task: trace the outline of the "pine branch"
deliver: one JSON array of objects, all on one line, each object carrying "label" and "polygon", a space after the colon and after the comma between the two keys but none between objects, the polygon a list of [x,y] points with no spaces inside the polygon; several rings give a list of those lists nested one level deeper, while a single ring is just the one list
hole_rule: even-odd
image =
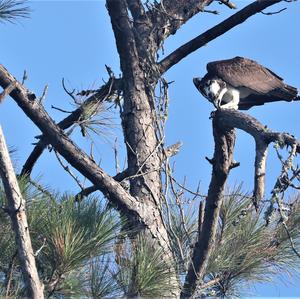
[{"label": "pine branch", "polygon": [[30,13],[31,12],[29,7],[24,5],[29,2],[26,0],[0,0],[0,22],[7,22],[14,23],[16,19],[21,18],[28,18]]}]

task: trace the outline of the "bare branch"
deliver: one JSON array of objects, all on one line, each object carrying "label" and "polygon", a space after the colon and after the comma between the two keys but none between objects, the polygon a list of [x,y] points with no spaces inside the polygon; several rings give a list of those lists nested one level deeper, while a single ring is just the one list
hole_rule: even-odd
[{"label": "bare branch", "polygon": [[267,1],[256,1],[247,6],[225,20],[195,38],[178,48],[162,60],[159,64],[160,73],[162,74],[176,64],[181,60],[193,52],[207,44],[209,42],[222,35],[234,27],[244,22],[250,17],[268,7],[277,3],[281,2],[283,0],[269,0]]},{"label": "bare branch", "polygon": [[199,241],[200,237],[203,225],[205,209],[205,201],[201,201],[199,207],[198,224],[198,239]]},{"label": "bare branch", "polygon": [[[86,197],[94,192],[98,191],[99,190],[97,186],[93,185],[93,186],[88,187],[82,190],[78,193],[74,197],[76,201],[80,201],[85,197]],[[128,176],[128,172],[127,169],[122,172],[119,173],[113,177],[116,181],[121,182]]]},{"label": "bare branch", "polygon": [[68,114],[72,113],[72,111],[68,111],[64,109],[57,107],[53,105],[51,105],[51,108],[61,112],[64,113],[68,113]]},{"label": "bare branch", "polygon": [[233,151],[235,140],[235,131],[229,128],[232,126],[222,126],[216,116],[213,120],[213,128],[215,144],[215,148],[213,162],[213,171],[206,201],[204,217],[200,236],[194,247],[192,259],[185,281],[183,289],[181,294],[181,298],[194,298],[199,283],[200,285],[205,274],[208,261],[214,245],[215,241],[220,210],[224,196],[223,193],[226,180],[229,173],[233,158]]},{"label": "bare branch", "polygon": [[203,290],[213,286],[216,284],[217,284],[222,280],[222,276],[217,276],[217,277],[211,280],[206,283],[201,284],[198,288]]},{"label": "bare branch", "polygon": [[81,189],[83,191],[85,189],[83,184],[82,184],[80,180],[71,170],[68,165],[65,165],[62,160],[60,156],[57,152],[58,151],[54,150],[55,154],[56,157],[59,163],[66,172],[74,179],[77,184]]},{"label": "bare branch", "polygon": [[219,0],[220,4],[224,4],[225,5],[229,8],[232,9],[236,9],[237,8],[236,5],[228,0]]},{"label": "bare branch", "polygon": [[[95,93],[88,98],[81,105],[68,116],[58,123],[59,127],[64,130],[70,127],[75,123],[80,120],[85,111],[85,107],[94,104],[105,101],[114,91],[120,88],[121,84],[121,79],[115,79],[109,81],[104,85]],[[43,135],[29,156],[26,161],[22,168],[21,175],[29,175],[32,171],[33,167],[49,143],[46,137]]]},{"label": "bare branch", "polygon": [[258,210],[258,205],[260,201],[264,196],[265,184],[266,163],[267,157],[267,152],[268,144],[266,143],[262,140],[256,140],[256,146],[255,165],[254,186],[253,199],[253,203],[256,210]]},{"label": "bare branch", "polygon": [[38,99],[41,104],[45,99],[47,95],[48,91],[48,85],[45,85],[43,92],[40,98]]},{"label": "bare branch", "polygon": [[281,13],[281,12],[286,10],[287,8],[286,7],[284,8],[274,12],[266,12],[268,13],[261,11],[262,14],[267,15],[267,16]]},{"label": "bare branch", "polygon": [[77,100],[74,94],[75,93],[75,89],[74,89],[71,91],[69,91],[65,85],[65,81],[63,77],[62,80],[62,86],[65,92],[71,97],[75,104],[76,102],[77,104]]},{"label": "bare branch", "polygon": [[293,251],[298,257],[299,258],[300,258],[300,254],[297,250],[294,243],[293,239],[290,233],[286,223],[284,222],[282,222],[282,224],[284,227],[290,242],[291,247]]},{"label": "bare branch", "polygon": [[21,84],[23,85],[28,78],[27,72],[28,71],[24,70],[22,79]]},{"label": "bare branch", "polygon": [[75,200],[76,201],[80,201],[85,197],[86,197],[95,192],[98,191],[98,187],[94,185],[83,189],[78,193],[74,196]]},{"label": "bare branch", "polygon": [[9,95],[11,91],[15,88],[15,86],[14,82],[12,83],[3,90],[0,94],[0,103],[2,102],[7,95]]},{"label": "bare branch", "polygon": [[41,105],[36,100],[36,96],[22,85],[0,64],[0,87],[5,88],[13,82],[16,82],[16,88],[10,95],[24,112],[38,127],[47,138],[51,144],[65,159],[69,163],[84,176],[88,179],[121,211],[130,218],[138,220],[141,227],[147,227],[153,238],[155,238],[165,251],[167,257],[170,257],[170,246],[167,233],[164,226],[158,225],[160,221],[160,212],[155,205],[149,202],[145,202],[141,205],[139,201],[128,193],[120,184],[105,172],[86,154],[79,149],[63,132],[59,126],[55,124]]},{"label": "bare branch", "polygon": [[40,299],[44,298],[43,291],[43,286],[39,279],[34,257],[28,226],[25,210],[25,201],[22,196],[14,171],[1,127],[0,128],[0,172],[8,204],[8,213],[11,219],[12,227],[15,234],[19,260],[20,260],[26,291],[29,298]]},{"label": "bare branch", "polygon": [[4,284],[5,285],[6,293],[5,292],[6,297],[10,297],[10,291],[12,283],[13,276],[13,272],[15,264],[16,259],[18,254],[18,251],[14,251],[16,252],[12,255],[10,263],[9,263]]}]

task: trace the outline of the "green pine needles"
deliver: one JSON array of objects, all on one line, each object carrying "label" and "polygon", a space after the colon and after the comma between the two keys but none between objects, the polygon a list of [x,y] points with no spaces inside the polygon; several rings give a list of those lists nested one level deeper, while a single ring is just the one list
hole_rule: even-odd
[{"label": "green pine needles", "polygon": [[28,18],[30,13],[30,10],[28,6],[26,6],[27,0],[0,0],[0,22],[8,22],[13,23],[19,18]]},{"label": "green pine needles", "polygon": [[[177,270],[176,277],[183,282],[193,245],[196,241],[198,224],[193,209],[185,210],[184,216],[174,209],[171,214],[171,223],[168,223],[170,238],[177,265],[170,268],[171,261],[167,262],[161,248],[146,235],[128,230],[126,223],[114,210],[100,203],[103,198],[90,197],[79,203],[70,195],[59,195],[21,178],[19,182],[24,197],[27,203],[27,212],[31,236],[40,278],[44,282],[45,294],[48,298],[88,297],[94,298],[168,298],[172,290],[172,268]],[[264,208],[258,213],[253,211],[250,197],[243,195],[240,187],[225,196],[219,219],[217,237],[204,279],[198,287],[197,294],[201,296],[228,298],[239,297],[247,293],[252,283],[270,281],[279,273],[295,274],[299,266],[298,260],[291,246],[291,238],[295,247],[299,249],[300,209],[299,198],[294,199],[290,216],[286,224],[289,230],[289,236],[278,217],[268,227],[264,218]],[[25,292],[13,234],[7,213],[2,208],[0,215],[0,296],[25,297]],[[7,205],[4,193],[0,189],[0,203],[3,208]]]}]

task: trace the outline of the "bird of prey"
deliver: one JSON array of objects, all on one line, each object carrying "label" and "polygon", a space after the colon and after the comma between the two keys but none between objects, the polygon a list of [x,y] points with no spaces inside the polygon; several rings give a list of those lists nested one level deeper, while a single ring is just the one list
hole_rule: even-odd
[{"label": "bird of prey", "polygon": [[252,60],[241,57],[237,57],[230,59],[211,62],[207,64],[207,74],[202,78],[194,78],[193,81],[196,87],[206,99],[213,103],[216,109],[235,109],[246,110],[254,106],[262,105],[268,102],[283,101],[289,101],[300,100],[298,93],[297,88],[284,83],[282,78],[269,69]]}]

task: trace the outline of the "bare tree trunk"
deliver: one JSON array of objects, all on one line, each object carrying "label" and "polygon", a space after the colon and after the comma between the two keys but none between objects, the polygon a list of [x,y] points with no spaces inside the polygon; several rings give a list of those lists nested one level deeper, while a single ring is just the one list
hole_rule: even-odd
[{"label": "bare tree trunk", "polygon": [[200,226],[201,228],[198,239],[194,249],[191,263],[186,277],[184,286],[181,294],[181,298],[195,298],[197,294],[197,285],[202,282],[213,247],[215,243],[220,210],[224,196],[223,195],[224,187],[231,168],[233,167],[233,153],[235,141],[235,130],[231,127],[221,127],[218,116],[221,112],[217,111],[213,119],[213,131],[215,146],[214,156],[211,162],[213,167],[212,176],[205,205],[205,209],[203,221]]},{"label": "bare tree trunk", "polygon": [[[147,71],[153,75],[156,66],[154,58],[157,49],[152,37],[149,33],[149,28],[147,22],[141,22],[145,15],[140,2],[136,1],[114,0],[107,0],[107,8],[109,12],[119,54],[120,58],[120,63],[123,76],[123,90],[124,104],[121,116],[125,142],[127,150],[128,164],[128,173],[133,177],[130,181],[130,194],[144,205],[150,206],[155,210],[159,216],[155,220],[157,227],[157,231],[166,236],[165,243],[158,242],[159,246],[163,248],[164,256],[161,257],[169,265],[171,274],[170,283],[174,286],[169,297],[178,297],[180,292],[179,287],[179,282],[177,278],[173,263],[173,254],[171,250],[170,244],[160,211],[161,191],[161,178],[160,173],[161,169],[160,150],[161,141],[157,139],[156,128],[156,116],[154,98],[154,88],[157,78],[148,79]],[[127,10],[130,10],[132,15],[137,22],[132,24]],[[132,217],[130,220],[135,227],[138,223]]]},{"label": "bare tree trunk", "polygon": [[0,172],[6,195],[8,208],[6,210],[10,217],[12,224],[12,228],[15,234],[19,260],[20,260],[26,290],[28,298],[36,298],[40,299],[44,298],[43,289],[43,285],[40,283],[37,270],[28,227],[27,218],[25,212],[25,202],[21,194],[13,168],[9,155],[2,130],[0,125]]},{"label": "bare tree trunk", "polygon": [[[283,0],[255,1],[227,19],[185,44],[179,47],[159,62],[157,54],[167,37],[176,33],[178,29],[192,17],[202,11],[214,1],[210,0],[176,0],[153,1],[131,0],[106,0],[107,7],[115,36],[122,74],[122,86],[115,89],[122,90],[124,101],[121,116],[128,161],[128,167],[125,174],[130,180],[130,194],[120,185],[118,177],[112,177],[99,167],[70,140],[60,129],[66,129],[80,117],[83,110],[79,108],[64,120],[56,125],[38,102],[35,95],[18,83],[14,85],[15,81],[0,64],[0,85],[7,89],[5,95],[16,86],[10,94],[18,104],[44,134],[25,164],[22,173],[30,174],[33,166],[49,142],[74,167],[95,185],[82,192],[83,195],[98,189],[126,215],[133,225],[139,225],[155,239],[164,252],[162,259],[169,262],[173,257],[169,236],[163,220],[160,201],[162,196],[161,159],[160,151],[163,141],[157,131],[157,116],[155,110],[155,85],[164,73],[190,54],[264,9]],[[218,112],[218,125],[214,119],[215,155],[212,161],[213,173],[206,205],[202,207],[199,219],[199,238],[194,251],[193,258],[181,297],[194,296],[199,282],[204,276],[215,238],[224,185],[232,164],[232,154],[235,137],[233,130],[222,131],[222,114]],[[266,157],[266,141],[262,140],[261,155],[256,157],[255,197],[261,198],[264,190],[264,169]],[[175,274],[171,277],[172,289],[170,296],[179,297],[180,285]],[[111,90],[110,83],[103,87],[101,94],[104,101]],[[227,128],[240,127],[243,121],[235,125],[227,124]],[[87,102],[98,100],[92,96]],[[169,270],[174,272],[174,266],[170,264]],[[230,7],[229,2],[224,0],[222,3]],[[240,119],[238,115],[229,120]],[[223,115],[226,124],[226,111]]]}]

